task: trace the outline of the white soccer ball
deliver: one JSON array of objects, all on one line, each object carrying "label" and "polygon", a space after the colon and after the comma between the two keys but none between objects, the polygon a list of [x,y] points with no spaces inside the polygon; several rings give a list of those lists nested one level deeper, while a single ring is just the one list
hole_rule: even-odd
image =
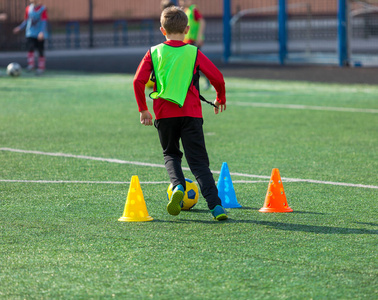
[{"label": "white soccer ball", "polygon": [[18,63],[12,62],[14,63],[10,63],[7,67],[7,73],[9,76],[16,77],[21,75],[22,68],[21,67]]}]

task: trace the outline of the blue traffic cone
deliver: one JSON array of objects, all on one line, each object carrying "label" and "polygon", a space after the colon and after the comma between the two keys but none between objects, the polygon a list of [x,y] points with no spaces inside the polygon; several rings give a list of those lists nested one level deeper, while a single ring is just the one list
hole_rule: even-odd
[{"label": "blue traffic cone", "polygon": [[222,166],[219,179],[217,185],[218,191],[218,195],[222,202],[222,206],[225,208],[238,208],[242,207],[237,201],[235,192],[231,178],[227,163],[225,161],[222,165]]}]

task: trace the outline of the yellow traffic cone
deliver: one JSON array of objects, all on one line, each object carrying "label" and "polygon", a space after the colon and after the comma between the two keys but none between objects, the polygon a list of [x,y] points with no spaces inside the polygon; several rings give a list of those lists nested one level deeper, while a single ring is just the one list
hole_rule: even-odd
[{"label": "yellow traffic cone", "polygon": [[132,177],[125,205],[124,212],[122,217],[118,219],[118,221],[127,222],[135,222],[150,221],[154,219],[150,216],[149,216],[143,194],[138,177],[139,176],[132,176]]}]

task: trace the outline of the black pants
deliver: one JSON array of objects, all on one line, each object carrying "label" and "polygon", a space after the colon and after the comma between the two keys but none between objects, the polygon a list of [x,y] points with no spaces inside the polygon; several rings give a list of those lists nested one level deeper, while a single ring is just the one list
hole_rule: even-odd
[{"label": "black pants", "polygon": [[180,150],[180,138],[184,149],[185,156],[191,171],[199,184],[202,195],[206,199],[209,209],[213,209],[217,205],[221,205],[221,201],[218,195],[218,191],[212,174],[209,167],[209,161],[206,149],[202,125],[203,125],[203,118],[181,117],[176,118],[170,118],[155,120],[155,126],[158,131],[165,162],[165,166],[173,186],[174,187],[180,184],[185,187],[185,178],[181,166],[182,158],[183,154]]},{"label": "black pants", "polygon": [[28,52],[34,52],[35,48],[37,48],[38,52],[40,57],[44,57],[44,40],[41,40],[41,41],[36,38],[27,38],[27,46]]}]

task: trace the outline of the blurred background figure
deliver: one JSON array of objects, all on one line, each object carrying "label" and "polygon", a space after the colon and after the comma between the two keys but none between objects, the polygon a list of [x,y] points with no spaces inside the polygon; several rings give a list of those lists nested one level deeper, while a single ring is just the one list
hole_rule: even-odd
[{"label": "blurred background figure", "polygon": [[161,3],[161,10],[165,10],[164,9],[171,6],[175,6],[175,3],[169,0],[162,0]]},{"label": "blurred background figure", "polygon": [[3,12],[0,12],[0,22],[3,21],[5,21],[7,18],[7,14]]},{"label": "blurred background figure", "polygon": [[7,14],[5,12],[1,12],[0,10],[0,50],[2,47],[2,45],[4,41],[3,41],[5,38],[5,34],[4,29],[2,23],[6,21],[7,19]]},{"label": "blurred background figure", "polygon": [[188,24],[190,27],[189,31],[185,38],[184,42],[197,46],[199,48],[203,46],[204,40],[204,34],[206,25],[205,20],[195,4],[192,4],[192,0],[180,0],[180,4],[183,8],[188,18]]},{"label": "blurred background figure", "polygon": [[26,7],[25,13],[24,20],[21,24],[13,29],[13,33],[16,34],[25,29],[25,33],[27,45],[27,70],[30,71],[34,70],[35,65],[34,56],[34,52],[36,48],[39,54],[37,71],[35,72],[38,74],[42,74],[45,70],[45,66],[44,45],[45,41],[48,37],[47,32],[47,22],[48,18],[46,6],[42,5],[41,0],[30,0],[30,5]]},{"label": "blurred background figure", "polygon": [[[180,0],[180,4],[183,8],[188,18],[189,32],[186,34],[184,42],[190,44],[197,46],[200,50],[204,43],[204,35],[206,23],[204,18],[198,9],[195,4],[193,4],[191,0]],[[206,90],[210,88],[210,81],[206,78],[204,89]]]}]

